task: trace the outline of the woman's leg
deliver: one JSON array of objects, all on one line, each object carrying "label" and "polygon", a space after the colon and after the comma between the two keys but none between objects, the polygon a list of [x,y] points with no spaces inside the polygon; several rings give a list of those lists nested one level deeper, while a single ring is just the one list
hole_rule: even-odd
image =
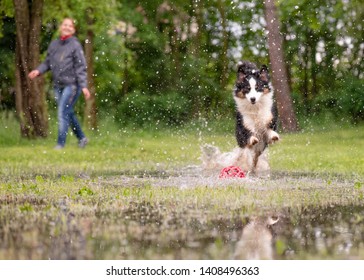
[{"label": "woman's leg", "polygon": [[80,140],[86,137],[85,136],[82,131],[81,127],[74,113],[73,108],[81,92],[81,90],[74,85],[70,85],[65,87],[57,92],[60,92],[57,103],[58,103],[58,119],[59,123],[58,128],[58,137],[57,144],[63,147],[65,144],[68,132],[69,125],[71,125],[72,130],[76,133],[76,137]]},{"label": "woman's leg", "polygon": [[74,89],[72,90],[76,91],[76,93],[73,98],[74,99],[70,99],[70,103],[69,122],[71,128],[75,134],[79,141],[85,138],[85,134],[83,132],[80,124],[74,112],[74,106],[81,93],[81,89],[80,87],[72,86]]},{"label": "woman's leg", "polygon": [[65,88],[61,87],[55,87],[54,92],[55,90],[55,97],[57,104],[57,109],[58,129],[58,136],[56,149],[64,146],[65,144],[67,134],[68,126],[68,120],[66,115],[65,104],[65,93],[64,95]]}]

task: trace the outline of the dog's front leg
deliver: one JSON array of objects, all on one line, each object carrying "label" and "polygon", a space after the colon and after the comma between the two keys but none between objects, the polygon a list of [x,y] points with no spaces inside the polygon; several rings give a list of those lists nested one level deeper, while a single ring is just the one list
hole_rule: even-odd
[{"label": "dog's front leg", "polygon": [[280,137],[278,133],[276,132],[278,127],[278,114],[277,107],[275,104],[272,108],[272,119],[268,125],[267,130],[267,136],[268,144],[272,144],[280,140]]},{"label": "dog's front leg", "polygon": [[254,134],[251,130],[248,129],[244,126],[243,117],[238,111],[237,113],[236,133],[236,137],[239,147],[242,148],[248,147],[252,147],[255,145],[259,142],[259,140]]},{"label": "dog's front leg", "polygon": [[256,145],[259,141],[259,139],[257,137],[253,136],[251,136],[248,141],[248,146],[252,147],[252,146]]},{"label": "dog's front leg", "polygon": [[270,144],[272,144],[280,140],[280,137],[278,133],[271,129],[268,129],[267,135],[269,145]]}]

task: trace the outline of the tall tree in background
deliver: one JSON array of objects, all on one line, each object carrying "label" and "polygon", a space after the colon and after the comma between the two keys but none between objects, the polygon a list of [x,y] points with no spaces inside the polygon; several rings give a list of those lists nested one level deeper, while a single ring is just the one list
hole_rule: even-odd
[{"label": "tall tree in background", "polygon": [[96,100],[95,96],[96,92],[94,74],[94,63],[93,59],[94,53],[94,35],[93,26],[95,22],[93,17],[94,13],[92,8],[88,8],[86,11],[86,19],[87,27],[86,36],[85,51],[85,55],[87,66],[87,73],[88,87],[91,94],[90,98],[86,102],[84,113],[84,121],[87,127],[93,129],[97,129],[97,113]]},{"label": "tall tree in background", "polygon": [[21,136],[30,138],[39,137],[46,137],[48,130],[48,120],[43,88],[43,82],[42,78],[31,81],[28,77],[29,71],[36,68],[39,63],[39,45],[41,28],[43,4],[43,0],[14,0],[16,31],[16,68],[15,72],[16,78],[16,110],[20,122]]},{"label": "tall tree in background", "polygon": [[191,24],[190,32],[192,32],[196,33],[192,37],[190,49],[190,53],[196,58],[199,58],[201,54],[202,44],[203,19],[203,6],[201,1],[199,0],[191,0],[192,13],[191,14],[191,19],[190,26]]},{"label": "tall tree in background", "polygon": [[217,8],[220,14],[221,19],[222,35],[222,47],[220,55],[221,71],[220,79],[220,83],[222,88],[225,89],[228,79],[228,58],[229,38],[229,34],[227,24],[228,24],[227,20],[226,9],[226,4],[224,0],[218,0],[217,3]]},{"label": "tall tree in background", "polygon": [[269,54],[272,70],[272,78],[276,96],[279,115],[283,130],[289,132],[293,132],[298,130],[298,126],[293,106],[291,97],[286,65],[285,64],[283,46],[283,38],[280,32],[280,26],[277,11],[274,0],[264,0],[264,9],[268,35],[268,42]]}]

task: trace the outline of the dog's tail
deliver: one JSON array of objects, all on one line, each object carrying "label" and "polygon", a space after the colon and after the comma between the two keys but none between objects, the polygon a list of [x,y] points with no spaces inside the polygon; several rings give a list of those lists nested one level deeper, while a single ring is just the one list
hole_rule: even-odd
[{"label": "dog's tail", "polygon": [[208,169],[213,169],[218,167],[217,164],[217,159],[221,154],[219,148],[212,145],[207,144],[202,146],[201,147],[201,155],[200,159],[202,160],[202,164],[203,168]]},{"label": "dog's tail", "polygon": [[241,157],[242,153],[242,149],[238,148],[233,149],[231,152],[228,152],[222,153],[219,148],[212,145],[207,144],[201,147],[202,156],[201,154],[202,165],[204,169],[212,169],[223,168],[229,166],[236,165]]}]

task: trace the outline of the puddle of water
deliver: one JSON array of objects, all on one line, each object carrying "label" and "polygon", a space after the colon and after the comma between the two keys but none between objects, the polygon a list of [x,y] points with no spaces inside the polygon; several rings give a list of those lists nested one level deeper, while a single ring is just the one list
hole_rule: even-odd
[{"label": "puddle of water", "polygon": [[160,202],[147,202],[139,198],[132,202],[111,197],[115,194],[122,196],[123,191],[147,186],[150,191],[152,187],[176,187],[182,189],[198,187],[214,187],[241,186],[254,190],[257,198],[271,190],[293,189],[308,192],[319,190],[329,191],[328,196],[342,196],[344,192],[353,190],[353,183],[345,180],[328,181],[322,177],[290,176],[275,174],[269,179],[251,177],[246,179],[219,179],[216,171],[207,172],[194,166],[173,172],[159,171],[134,173],[133,177],[124,175],[97,179],[86,183],[99,190],[106,188],[113,189],[110,193],[106,192],[94,201],[71,199],[61,199],[57,202],[35,196],[9,196],[0,198],[0,259],[364,259],[364,206],[333,204],[331,206],[285,207],[274,213],[266,211],[266,215],[255,216],[245,215],[248,205],[233,206],[233,211],[217,214],[210,209],[215,205],[174,205],[179,198],[168,199],[160,198]]},{"label": "puddle of water", "polygon": [[76,215],[69,211],[66,204],[58,213],[48,212],[44,215],[29,213],[25,211],[10,212],[4,207],[0,215],[0,259],[364,259],[364,206],[350,205],[333,205],[325,207],[286,208],[278,212],[256,217],[248,216],[241,218],[238,209],[228,217],[209,215],[207,210],[186,207],[183,212],[175,211],[171,205],[132,202],[118,212],[116,208],[113,212],[97,211],[90,214]]},{"label": "puddle of water", "polygon": [[[280,212],[265,216],[227,219],[214,219],[202,221],[197,218],[186,219],[186,217],[172,216],[165,221],[163,214],[154,208],[155,215],[150,217],[149,223],[145,223],[145,213],[137,209],[145,209],[145,205],[135,205],[136,208],[127,210],[130,223],[137,223],[147,231],[140,235],[129,235],[129,244],[137,244],[137,250],[143,256],[147,257],[151,250],[155,251],[158,257],[168,256],[172,258],[225,259],[364,259],[364,206],[345,206],[335,205],[324,207],[291,209],[287,208]],[[169,233],[164,231],[167,226]]]},{"label": "puddle of water", "polygon": [[345,187],[351,187],[354,180],[361,181],[362,179],[346,179],[338,175],[330,175],[306,173],[298,173],[272,172],[270,176],[262,177],[257,177],[247,174],[246,178],[219,178],[220,170],[214,169],[208,170],[204,169],[200,166],[189,166],[180,169],[172,170],[160,170],[148,171],[126,172],[118,176],[99,177],[99,184],[119,187],[132,186],[168,187],[191,188],[204,186],[211,187],[242,186],[259,189],[264,185],[271,187],[288,188],[293,188],[298,186],[307,185],[310,189],[327,187],[329,181],[333,185],[340,188]]}]

